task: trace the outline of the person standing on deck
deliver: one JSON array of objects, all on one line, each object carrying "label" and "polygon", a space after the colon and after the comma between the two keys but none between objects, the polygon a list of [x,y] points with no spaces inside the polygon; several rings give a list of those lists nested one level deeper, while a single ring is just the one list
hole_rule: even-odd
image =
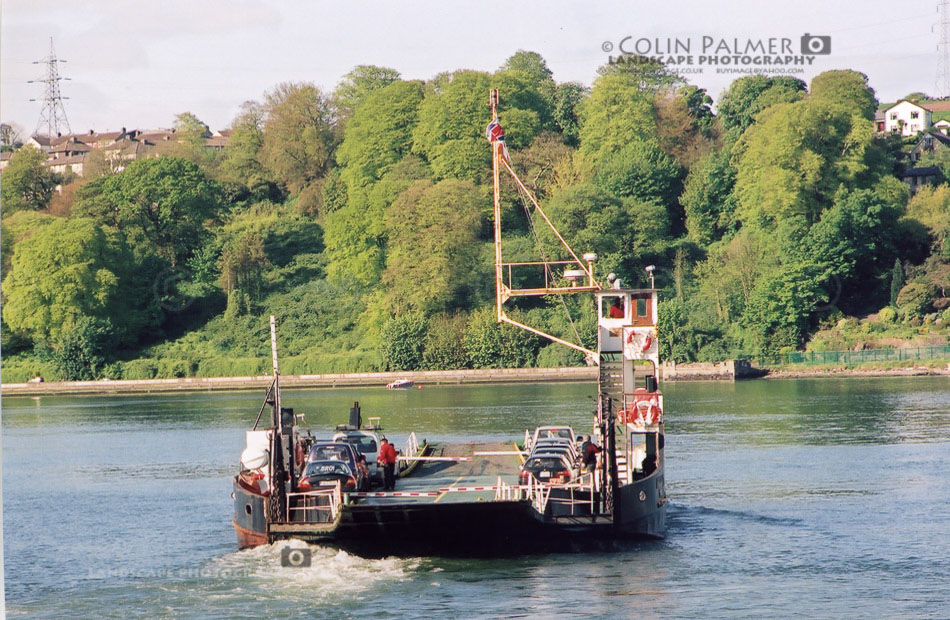
[{"label": "person standing on deck", "polygon": [[595,444],[589,435],[582,446],[582,456],[585,469],[592,474],[596,469],[597,455],[603,450]]},{"label": "person standing on deck", "polygon": [[384,491],[394,490],[395,486],[395,468],[397,456],[395,449],[388,441],[385,437],[381,439],[381,444],[377,460],[378,463],[383,465],[384,469]]}]

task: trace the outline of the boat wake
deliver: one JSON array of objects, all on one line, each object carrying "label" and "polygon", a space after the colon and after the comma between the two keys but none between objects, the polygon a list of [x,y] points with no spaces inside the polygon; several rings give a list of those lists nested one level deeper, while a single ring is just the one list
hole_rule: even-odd
[{"label": "boat wake", "polygon": [[[406,580],[419,567],[419,560],[414,558],[365,559],[331,547],[310,545],[298,540],[287,540],[230,553],[214,561],[211,569],[242,579],[245,588],[268,592],[283,599],[298,597],[303,601],[311,602],[350,597]],[[310,565],[292,565],[305,564],[308,557]]]},{"label": "boat wake", "polygon": [[685,506],[671,503],[668,513],[669,525],[672,530],[692,530],[694,526],[709,527],[708,517],[719,517],[732,520],[738,520],[766,525],[798,527],[804,525],[804,520],[796,518],[773,517],[752,512],[713,508],[702,506]]}]

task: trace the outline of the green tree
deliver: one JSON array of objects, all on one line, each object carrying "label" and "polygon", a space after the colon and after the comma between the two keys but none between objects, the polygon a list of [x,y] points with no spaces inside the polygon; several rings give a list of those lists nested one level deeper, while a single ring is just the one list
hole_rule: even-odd
[{"label": "green tree", "polygon": [[810,262],[791,262],[764,274],[757,280],[746,305],[741,321],[751,335],[754,353],[765,354],[791,351],[801,347],[807,329],[809,316],[820,302],[827,301],[821,270]]},{"label": "green tree", "polygon": [[790,77],[769,77],[762,75],[753,75],[734,80],[720,98],[717,104],[717,116],[726,131],[731,132],[737,137],[753,124],[757,115],[765,109],[778,103],[789,103],[800,100],[806,93],[806,86],[803,81]]},{"label": "green tree", "polygon": [[891,272],[890,291],[890,306],[896,309],[898,296],[905,283],[904,273],[904,269],[899,258],[896,258]]},{"label": "green tree", "polygon": [[419,106],[423,98],[423,84],[417,81],[392,83],[367,95],[360,105],[354,110],[345,130],[344,137],[337,154],[338,161],[343,168],[341,175],[348,188],[348,201],[364,209],[368,187],[382,177],[392,166],[409,153],[412,145],[412,132],[416,125]]},{"label": "green tree", "polygon": [[535,52],[522,50],[518,50],[516,53],[509,57],[501,68],[502,71],[515,71],[525,75],[538,84],[553,83],[553,74],[546,62],[541,55]]},{"label": "green tree", "polygon": [[876,295],[869,285],[874,282],[881,281],[896,254],[896,240],[901,231],[898,222],[904,210],[883,200],[872,190],[858,190],[849,192],[842,189],[836,197],[834,205],[823,213],[820,221],[812,226],[805,241],[802,245],[803,257],[811,260],[824,269],[826,276],[838,278],[845,296],[842,302],[849,303],[848,295],[854,295],[858,307],[853,310],[866,310],[867,303],[879,308],[875,299]]},{"label": "green tree", "polygon": [[386,223],[389,233],[386,267],[382,280],[387,292],[389,304],[397,314],[410,310],[428,314],[465,306],[474,285],[472,275],[478,253],[478,237],[481,226],[481,206],[487,197],[468,181],[445,180],[433,185],[427,181],[418,181],[401,194],[386,211]]},{"label": "green tree", "polygon": [[0,200],[4,217],[18,210],[33,210],[44,209],[48,206],[58,178],[43,165],[47,159],[46,154],[30,145],[15,151],[2,175],[2,184],[0,184]]},{"label": "green tree", "polygon": [[250,199],[281,198],[273,178],[265,169],[260,160],[260,153],[263,146],[265,109],[258,102],[248,101],[243,104],[240,112],[230,125],[231,135],[216,171],[219,180],[246,188]]},{"label": "green tree", "polygon": [[2,266],[0,270],[5,278],[9,272],[14,249],[16,245],[50,223],[57,220],[53,215],[32,211],[19,211],[10,216],[4,217],[0,226],[0,234],[3,238],[0,242],[0,252],[2,252]]},{"label": "green tree", "polygon": [[691,167],[679,199],[685,210],[687,231],[690,239],[703,246],[719,240],[730,231],[735,231],[734,214],[736,207],[733,191],[736,173],[730,162],[731,152],[727,147],[720,151],[710,153]]},{"label": "green tree", "polygon": [[246,230],[228,241],[222,249],[220,261],[222,285],[226,293],[231,294],[234,289],[243,291],[256,301],[260,299],[262,290],[264,269],[269,266],[264,251],[263,243],[257,231]]},{"label": "green tree", "polygon": [[[504,123],[511,124],[511,111],[534,112],[539,124],[533,135],[521,134],[514,130],[512,137],[521,140],[523,144],[528,144],[541,129],[552,130],[556,127],[553,118],[554,98],[557,87],[544,59],[538,53],[521,51],[513,55],[492,78],[492,85],[499,90],[499,112]],[[517,149],[519,144],[512,143]]]},{"label": "green tree", "polygon": [[3,283],[4,304],[3,319],[12,329],[26,331],[36,340],[56,341],[70,325],[76,325],[81,317],[112,322],[117,339],[132,341],[152,318],[150,293],[135,276],[136,261],[119,233],[102,227],[86,218],[53,221],[17,245],[14,251],[11,271]]},{"label": "green tree", "polygon": [[220,207],[221,187],[210,179],[193,163],[180,158],[162,157],[137,160],[118,174],[98,179],[84,186],[79,192],[79,199],[73,209],[74,215],[93,218],[101,224],[111,226],[124,232],[132,244],[142,255],[154,252],[175,265],[190,256],[206,235],[205,222],[217,216]]},{"label": "green tree", "polygon": [[419,313],[409,312],[391,318],[384,326],[382,336],[383,343],[381,352],[387,370],[415,370],[421,368],[425,348],[427,324],[425,317]]},{"label": "green tree", "polygon": [[655,141],[634,140],[616,152],[603,156],[594,178],[595,183],[619,197],[631,197],[641,201],[653,201],[666,206],[674,204],[680,189],[681,170],[675,160],[660,149]]},{"label": "green tree", "polygon": [[878,105],[874,92],[867,84],[867,76],[860,72],[849,70],[825,71],[815,77],[810,84],[810,98],[824,101],[828,105],[839,106],[869,121],[874,119],[874,115]]},{"label": "green tree", "polygon": [[562,135],[564,140],[568,145],[577,146],[579,141],[580,123],[578,116],[578,110],[584,98],[588,95],[589,91],[585,86],[576,82],[568,82],[557,85],[554,97],[553,119],[557,129]]},{"label": "green tree", "polygon": [[484,308],[474,312],[470,318],[465,339],[465,349],[472,367],[481,368],[527,367],[533,365],[541,343],[537,337],[526,331],[507,324],[500,324],[496,322],[493,308]]},{"label": "green tree", "polygon": [[107,318],[80,316],[69,319],[60,332],[59,336],[50,348],[50,356],[56,368],[66,380],[92,380],[97,379],[107,360],[110,347],[114,340],[115,329]]},{"label": "green tree", "polygon": [[[427,84],[425,96],[418,113],[418,123],[412,133],[413,143],[412,152],[422,155],[435,167],[439,166],[438,158],[451,156],[452,150],[440,149],[448,142],[454,140],[465,140],[472,144],[485,141],[484,131],[490,117],[485,104],[492,78],[487,73],[465,70],[438,77]],[[479,165],[487,169],[491,150],[485,145],[483,158]]]},{"label": "green tree", "polygon": [[607,74],[597,78],[589,96],[580,105],[580,153],[596,165],[601,157],[619,151],[628,144],[651,139],[656,135],[655,114],[651,95],[647,95],[640,87],[621,74]]},{"label": "green tree", "polygon": [[385,263],[385,249],[390,231],[386,223],[385,215],[393,201],[415,181],[429,178],[432,174],[420,159],[410,155],[393,166],[368,192],[365,202],[358,205],[348,203],[343,207],[327,213],[324,221],[328,277],[336,283],[352,280],[366,286],[377,286]]},{"label": "green tree", "polygon": [[468,368],[469,360],[465,352],[465,339],[467,324],[467,320],[464,315],[457,313],[452,315],[444,314],[438,314],[429,319],[426,333],[422,364],[423,368],[435,370]]},{"label": "green tree", "polygon": [[682,363],[696,361],[697,354],[686,303],[682,299],[675,298],[661,301],[658,306],[658,326],[659,352],[661,360]]},{"label": "green tree", "polygon": [[930,283],[918,281],[913,281],[903,287],[900,291],[897,300],[897,308],[904,320],[919,320],[926,314],[932,311],[937,292],[935,287]]},{"label": "green tree", "polygon": [[[320,181],[331,165],[336,138],[331,104],[328,97],[315,85],[308,83],[282,83],[265,96],[266,115],[264,125],[264,137],[259,153],[259,158],[265,169],[294,194],[300,194]],[[308,205],[307,211],[315,210],[320,205]]]},{"label": "green tree", "polygon": [[892,166],[884,146],[874,139],[872,123],[855,114],[847,106],[811,97],[798,102],[772,105],[758,116],[756,123],[745,132],[737,143],[733,152],[733,162],[737,170],[735,191],[740,207],[738,214],[744,226],[749,225],[770,227],[785,219],[800,217],[809,225],[817,221],[822,211],[829,206],[839,188],[864,189],[873,187]]},{"label": "green tree", "polygon": [[356,108],[372,93],[400,80],[400,73],[394,69],[372,65],[358,65],[345,75],[334,91],[332,99],[336,112],[341,119],[348,119]]},{"label": "green tree", "polygon": [[214,153],[209,149],[205,147],[205,140],[212,135],[209,126],[191,112],[184,112],[177,115],[173,126],[177,139],[174,144],[174,148],[170,154],[189,160],[201,166],[208,166],[214,158]]}]

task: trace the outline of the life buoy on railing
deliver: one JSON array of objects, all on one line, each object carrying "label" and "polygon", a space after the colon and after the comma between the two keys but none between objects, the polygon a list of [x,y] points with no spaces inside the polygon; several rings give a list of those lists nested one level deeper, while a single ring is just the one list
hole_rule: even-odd
[{"label": "life buoy on railing", "polygon": [[630,409],[621,410],[618,414],[618,421],[622,424],[632,424],[638,426],[644,426],[655,425],[660,421],[662,413],[660,408],[655,398],[648,400],[637,400]]},{"label": "life buoy on railing", "polygon": [[650,349],[653,343],[653,336],[649,333],[639,333],[633,330],[630,330],[626,338],[626,345],[632,345],[633,348],[641,353],[647,353]]},{"label": "life buoy on railing", "polygon": [[646,425],[653,425],[658,423],[660,419],[661,413],[659,406],[655,399],[652,399],[648,401],[641,400],[636,402],[636,410],[637,414],[636,419]]}]

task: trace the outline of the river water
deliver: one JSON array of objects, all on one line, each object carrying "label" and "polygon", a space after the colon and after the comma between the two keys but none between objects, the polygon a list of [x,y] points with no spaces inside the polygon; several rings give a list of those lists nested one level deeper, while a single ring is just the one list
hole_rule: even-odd
[{"label": "river water", "polygon": [[[632,543],[601,551],[491,559],[395,558],[368,560],[326,547],[314,547],[311,568],[281,568],[281,549],[299,541],[238,552],[231,524],[230,479],[263,395],[248,392],[96,397],[9,397],[2,400],[4,550],[7,612],[10,617],[146,617],[191,618],[336,617],[548,617],[559,615],[706,617],[950,617],[950,379],[940,378],[833,379],[667,384],[667,489],[670,499],[668,537],[665,541]],[[412,429],[432,441],[518,439],[526,428],[549,422],[590,428],[593,386],[578,384],[434,387],[418,390],[284,390],[284,404],[306,414],[305,425],[325,432],[344,419],[353,400],[360,400],[365,416],[381,415],[387,434],[401,442]]]}]

